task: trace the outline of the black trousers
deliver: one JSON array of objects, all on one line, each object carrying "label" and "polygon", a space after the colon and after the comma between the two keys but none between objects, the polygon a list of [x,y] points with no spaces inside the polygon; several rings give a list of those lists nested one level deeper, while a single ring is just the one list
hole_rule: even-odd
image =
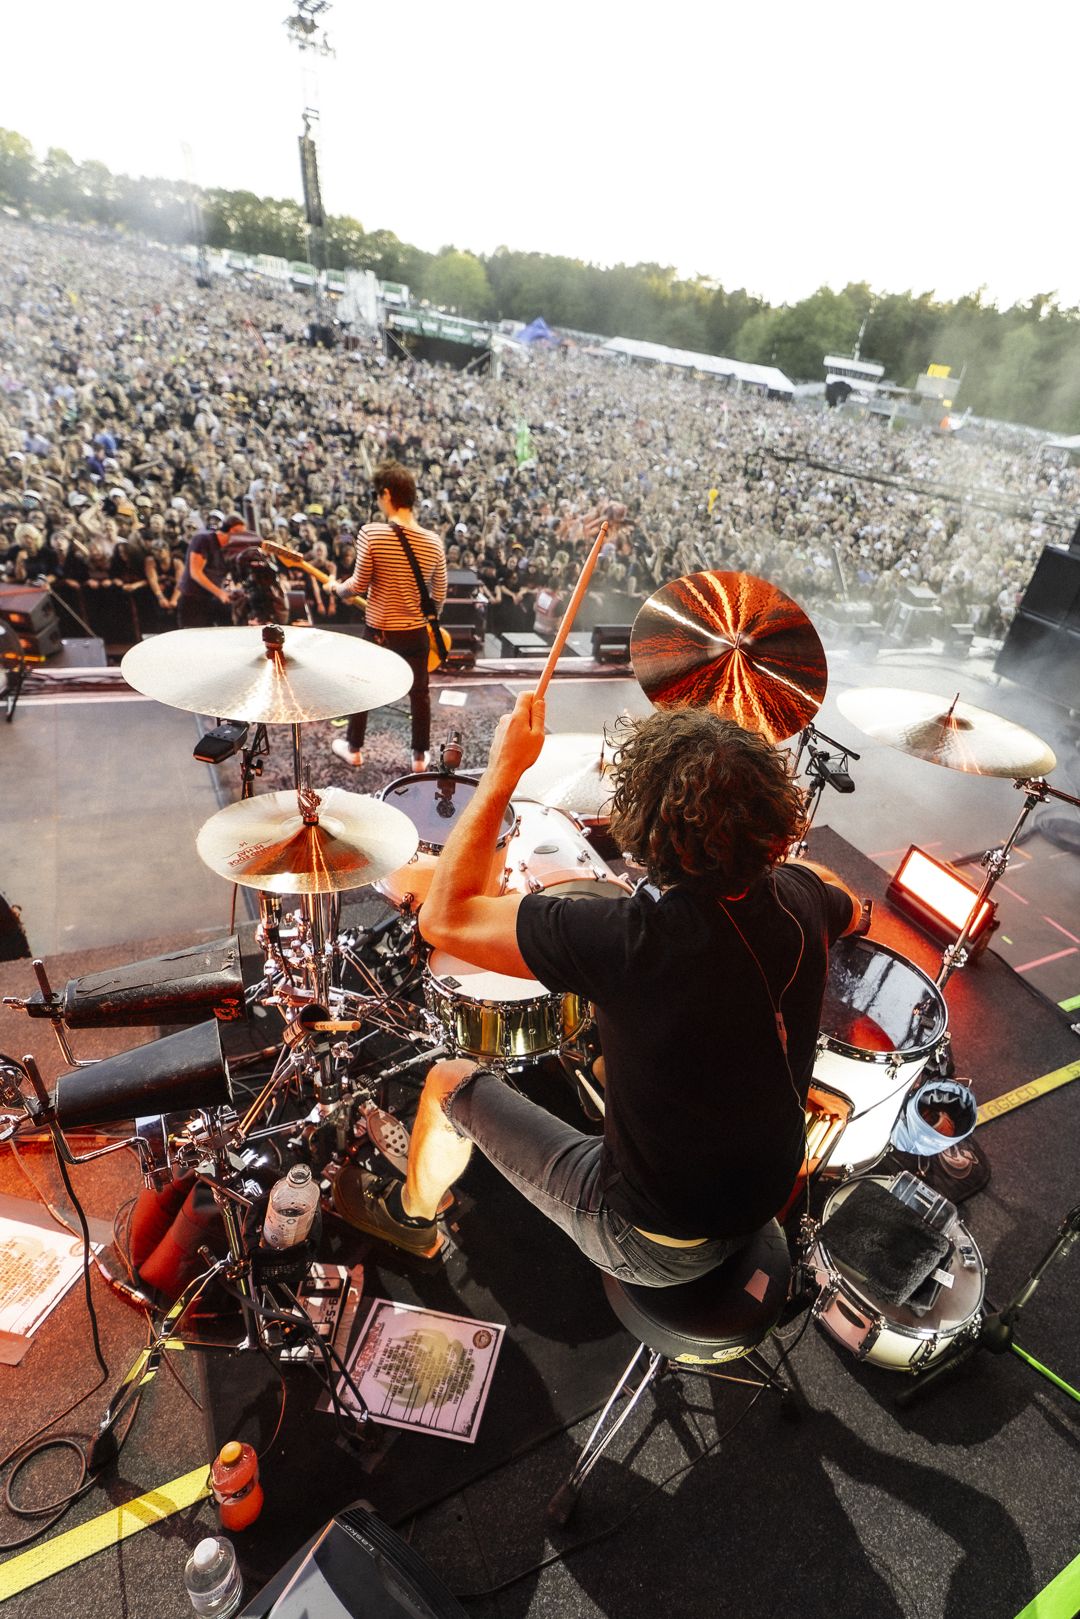
[{"label": "black trousers", "polygon": [[[412,754],[418,756],[428,751],[430,742],[431,708],[427,661],[429,645],[429,635],[426,626],[419,629],[401,632],[383,631],[367,626],[364,638],[402,656],[412,670],[413,684],[409,692]],[[366,734],[368,715],[367,711],[349,716],[347,738],[350,749],[355,752],[362,747]]]},{"label": "black trousers", "polygon": [[230,603],[221,602],[208,591],[199,588],[197,592],[190,595],[181,595],[177,612],[178,627],[183,628],[226,626],[232,625],[232,612]]}]

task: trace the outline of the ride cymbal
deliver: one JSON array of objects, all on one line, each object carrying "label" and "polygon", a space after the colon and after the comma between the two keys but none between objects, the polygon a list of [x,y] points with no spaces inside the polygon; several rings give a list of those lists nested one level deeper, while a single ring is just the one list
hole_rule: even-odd
[{"label": "ride cymbal", "polygon": [[415,826],[403,812],[376,798],[331,786],[319,792],[285,789],[252,797],[227,806],[205,821],[197,837],[197,852],[208,867],[240,886],[286,894],[313,894],[349,890],[373,883],[404,866],[416,851],[419,839]]},{"label": "ride cymbal", "polygon": [[513,796],[571,811],[586,820],[594,820],[607,814],[615,790],[610,774],[614,748],[601,733],[563,733],[545,736],[539,759],[523,773]]},{"label": "ride cymbal", "polygon": [[657,707],[707,707],[775,743],[794,735],[816,715],[827,688],[827,666],[822,644],[808,617],[794,601],[766,580],[744,573],[708,571],[688,575],[661,587],[641,606],[631,632],[631,657],[636,677],[644,692]]},{"label": "ride cymbal", "polygon": [[347,635],[304,627],[253,626],[179,629],[135,644],[120,664],[125,679],[137,690],[164,703],[191,712],[265,724],[295,724],[369,710],[393,702],[409,691],[413,675],[404,659],[386,649]]},{"label": "ride cymbal", "polygon": [[912,756],[952,769],[982,776],[1021,778],[1044,775],[1056,766],[1056,754],[1041,738],[1015,723],[955,698],[951,703],[936,694],[900,688],[856,688],[837,697],[838,709],[864,734]]}]

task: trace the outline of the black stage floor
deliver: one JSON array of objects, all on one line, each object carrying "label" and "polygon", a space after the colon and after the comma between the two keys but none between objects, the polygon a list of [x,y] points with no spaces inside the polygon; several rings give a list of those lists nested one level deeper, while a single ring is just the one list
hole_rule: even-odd
[{"label": "black stage floor", "polygon": [[[367,1250],[368,1291],[507,1322],[507,1345],[478,1446],[400,1435],[373,1456],[355,1456],[335,1440],[332,1418],[313,1411],[317,1383],[302,1367],[288,1371],[286,1422],[262,1463],[268,1501],[263,1523],[237,1540],[254,1584],[333,1507],[368,1498],[457,1592],[481,1592],[564,1550],[569,1554],[494,1596],[467,1599],[471,1614],[651,1616],[662,1601],[683,1614],[900,1616],[1009,1619],[1076,1554],[1077,1407],[1015,1359],[982,1357],[909,1411],[892,1404],[903,1375],[859,1363],[812,1324],[793,1352],[790,1368],[811,1410],[800,1426],[781,1423],[769,1397],[753,1405],[747,1388],[702,1378],[663,1385],[595,1469],[570,1532],[549,1539],[543,1524],[544,1502],[570,1465],[584,1427],[564,1425],[599,1403],[633,1345],[607,1313],[597,1280],[577,1254],[479,1164],[465,1182],[455,1256],[430,1274]],[[1040,1256],[1076,1195],[1075,1154],[1080,1088],[1068,1085],[979,1129],[994,1172],[988,1186],[964,1207],[986,1263],[988,1292],[996,1304],[1010,1296]],[[228,1428],[264,1445],[278,1415],[278,1384],[257,1355],[214,1361],[204,1379],[184,1354],[149,1387],[116,1472],[67,1515],[64,1530],[197,1467]],[[948,995],[957,1062],[984,1101],[1076,1060],[1077,1041],[1065,1017],[991,953],[951,982]],[[11,1614],[183,1615],[181,1572],[186,1553],[213,1520],[205,1502],[9,1600]],[[41,1331],[21,1366],[6,1369],[5,1450],[95,1382],[82,1296],[73,1291]],[[1070,1381],[1080,1382],[1073,1259],[1051,1270],[1023,1320],[1022,1344]],[[95,1280],[112,1390],[141,1340],[140,1316]],[[126,1156],[76,1171],[90,1214],[107,1219],[138,1184]],[[881,900],[883,872],[825,829],[811,852]],[[880,906],[874,935],[930,968],[934,955],[923,938]],[[65,1201],[47,1153],[23,1151],[33,1177]],[[103,1389],[62,1429],[91,1432],[106,1395]],[[0,1191],[31,1195],[10,1156],[0,1164]],[[42,1492],[58,1492],[66,1459],[57,1455]],[[26,967],[6,968],[4,986],[25,981]],[[611,1537],[574,1549],[627,1518]]]}]

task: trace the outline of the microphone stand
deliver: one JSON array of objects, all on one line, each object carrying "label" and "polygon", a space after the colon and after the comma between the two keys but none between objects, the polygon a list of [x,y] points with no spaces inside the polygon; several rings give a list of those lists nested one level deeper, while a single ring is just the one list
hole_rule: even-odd
[{"label": "microphone stand", "polygon": [[[805,750],[809,760],[806,771],[813,784],[808,793],[808,817],[806,825],[807,833],[812,824],[826,784],[843,794],[854,792],[854,784],[848,770],[849,760],[860,760],[860,754],[822,732],[811,723],[801,731],[793,774],[798,774]],[[805,833],[796,848],[797,854],[805,855],[808,846]],[[824,743],[838,751],[838,761],[825,749],[814,744]]]}]

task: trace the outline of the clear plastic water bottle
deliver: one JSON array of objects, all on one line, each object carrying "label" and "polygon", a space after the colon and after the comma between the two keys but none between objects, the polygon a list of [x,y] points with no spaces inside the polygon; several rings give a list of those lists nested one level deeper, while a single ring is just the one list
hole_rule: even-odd
[{"label": "clear plastic water bottle", "polygon": [[208,1537],[200,1542],[186,1563],[184,1574],[185,1587],[195,1613],[209,1619],[228,1619],[237,1612],[243,1597],[243,1580],[232,1544],[224,1538]]},{"label": "clear plastic water bottle", "polygon": [[293,1166],[283,1178],[279,1179],[271,1190],[262,1235],[263,1241],[269,1248],[286,1249],[304,1241],[309,1234],[320,1200],[319,1188],[307,1165],[299,1164]]}]

